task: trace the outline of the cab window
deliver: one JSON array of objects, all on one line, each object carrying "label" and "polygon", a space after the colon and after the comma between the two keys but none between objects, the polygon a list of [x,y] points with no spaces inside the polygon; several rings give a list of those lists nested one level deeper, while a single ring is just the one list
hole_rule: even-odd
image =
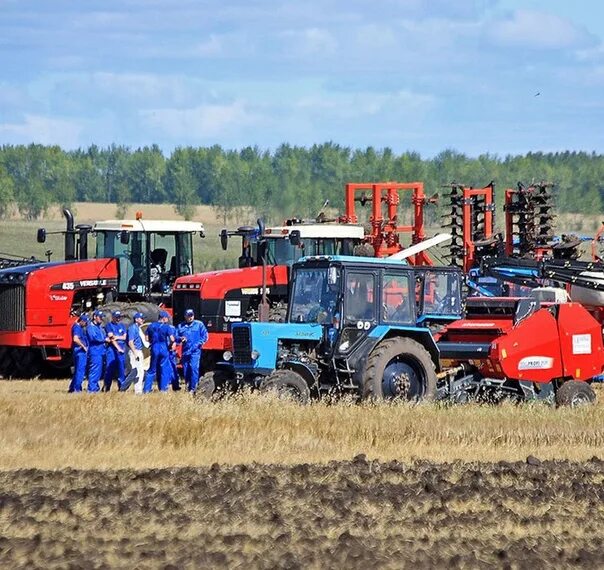
[{"label": "cab window", "polygon": [[396,324],[400,323],[409,324],[413,319],[412,305],[415,301],[415,294],[410,298],[410,278],[408,274],[393,273],[385,272],[383,277],[382,298],[382,303],[381,308],[383,321]]},{"label": "cab window", "polygon": [[427,315],[429,314],[440,315],[456,315],[460,313],[460,282],[458,273],[427,271],[424,276],[423,297],[423,313]]},{"label": "cab window", "polygon": [[346,277],[345,310],[345,317],[347,321],[360,321],[375,320],[374,298],[375,286],[375,275],[367,273],[349,273]]}]

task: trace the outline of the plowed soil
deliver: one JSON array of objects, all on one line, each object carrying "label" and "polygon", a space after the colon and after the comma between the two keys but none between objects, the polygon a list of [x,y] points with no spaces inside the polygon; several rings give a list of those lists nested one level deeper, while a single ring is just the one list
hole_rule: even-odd
[{"label": "plowed soil", "polygon": [[259,568],[482,567],[533,568],[581,566],[591,568],[604,567],[604,461],[595,458],[583,463],[548,461],[481,463],[382,463],[359,456],[352,461],[280,466],[259,464],[194,468],[102,471],[44,471],[35,469],[0,472],[0,563],[2,567],[143,568]]}]

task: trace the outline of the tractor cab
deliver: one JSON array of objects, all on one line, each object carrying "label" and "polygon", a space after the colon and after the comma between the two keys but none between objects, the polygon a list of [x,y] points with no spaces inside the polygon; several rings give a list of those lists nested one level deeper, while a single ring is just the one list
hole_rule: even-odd
[{"label": "tractor cab", "polygon": [[334,223],[314,223],[306,222],[296,219],[291,219],[286,221],[285,225],[267,228],[259,221],[258,227],[244,226],[232,232],[223,229],[220,236],[223,248],[227,250],[228,236],[242,236],[242,251],[239,261],[239,268],[261,266],[264,258],[267,265],[282,266],[290,267],[301,258],[306,256],[327,255],[353,255],[355,248],[364,242],[364,230],[362,225]]},{"label": "tractor cab", "polygon": [[96,234],[96,258],[117,258],[119,266],[118,296],[131,299],[154,299],[159,300],[169,297],[176,277],[193,274],[193,238],[196,233],[204,237],[204,227],[200,222],[184,221],[145,220],[138,218],[134,220],[112,220],[96,222],[93,229]]},{"label": "tractor cab", "polygon": [[329,336],[333,339],[338,338],[337,352],[346,353],[364,337],[372,335],[375,330],[404,327],[435,326],[456,320],[462,312],[461,293],[461,273],[456,269],[440,267],[413,267],[400,262],[380,259],[339,256],[306,257],[294,266],[292,291],[290,299],[288,323],[309,323],[329,325],[333,330]]}]

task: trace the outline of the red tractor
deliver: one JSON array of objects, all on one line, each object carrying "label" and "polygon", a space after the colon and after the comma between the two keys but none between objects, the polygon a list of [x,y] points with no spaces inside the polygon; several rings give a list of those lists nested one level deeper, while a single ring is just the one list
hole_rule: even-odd
[{"label": "red tractor", "polygon": [[[195,222],[143,220],[139,214],[135,220],[113,220],[98,222],[93,226],[74,226],[72,214],[66,210],[67,226],[65,233],[65,261],[41,262],[13,266],[0,270],[0,375],[29,378],[42,374],[67,374],[71,364],[71,327],[77,314],[104,306],[109,310],[119,307],[127,313],[142,311],[151,319],[156,319],[159,305],[170,307],[173,282],[179,277],[193,273],[193,234],[203,234],[203,224]],[[91,232],[96,233],[96,256],[88,260],[88,237]],[[45,242],[46,233],[42,228],[38,233],[38,241]]]}]

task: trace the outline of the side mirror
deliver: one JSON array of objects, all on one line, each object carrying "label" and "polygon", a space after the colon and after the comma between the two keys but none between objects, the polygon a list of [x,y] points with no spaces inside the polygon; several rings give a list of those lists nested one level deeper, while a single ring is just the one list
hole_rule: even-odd
[{"label": "side mirror", "polygon": [[45,243],[46,239],[46,229],[44,228],[39,228],[37,231],[37,242],[40,243]]},{"label": "side mirror", "polygon": [[222,229],[220,233],[220,240],[221,246],[224,251],[226,251],[228,246],[228,232],[226,229]]},{"label": "side mirror", "polygon": [[300,230],[292,230],[289,235],[289,239],[291,244],[295,246],[300,246],[302,243],[301,239]]},{"label": "side mirror", "polygon": [[124,245],[128,245],[130,240],[130,233],[126,230],[122,230],[120,233],[120,243]]},{"label": "side mirror", "polygon": [[258,237],[261,238],[263,237],[265,230],[265,225],[264,221],[260,218],[257,219],[258,231]]}]

